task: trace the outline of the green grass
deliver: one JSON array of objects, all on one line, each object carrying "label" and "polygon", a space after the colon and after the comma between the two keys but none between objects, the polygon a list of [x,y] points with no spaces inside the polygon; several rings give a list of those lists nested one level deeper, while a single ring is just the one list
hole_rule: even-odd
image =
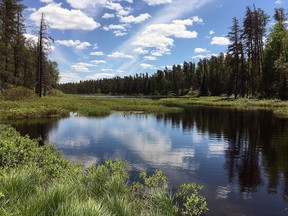
[{"label": "green grass", "polygon": [[0,100],[0,119],[19,119],[51,117],[60,117],[69,115],[70,112],[76,112],[82,115],[91,116],[104,116],[116,111],[124,112],[165,113],[179,112],[186,108],[190,108],[196,105],[201,106],[228,107],[243,109],[268,109],[274,112],[275,116],[283,118],[288,118],[288,101],[271,100],[235,99],[223,97],[211,97],[189,98],[169,98],[158,100],[138,98],[102,98],[90,96],[89,97],[76,95],[61,95],[59,96],[49,96],[39,99],[29,99],[17,101]]},{"label": "green grass", "polygon": [[221,97],[201,97],[197,98],[169,98],[160,100],[162,103],[168,106],[176,106],[184,108],[190,108],[194,106],[203,106],[224,107],[228,108],[247,109],[265,109],[273,111],[275,116],[281,118],[288,118],[288,101],[272,100],[262,100],[250,99],[242,98],[234,100],[233,98]]},{"label": "green grass", "polygon": [[[190,184],[189,190],[180,191],[183,195],[172,194],[168,188],[167,179],[161,171],[157,171],[154,175],[149,176],[143,171],[138,182],[129,182],[129,175],[128,166],[125,162],[119,161],[113,162],[109,160],[103,165],[93,165],[89,168],[85,170],[80,165],[75,165],[61,157],[61,153],[53,147],[48,146],[38,147],[37,142],[32,140],[28,136],[22,137],[12,128],[5,125],[0,125],[0,215],[6,216],[10,215],[49,216],[73,215],[77,216],[88,215],[110,216],[159,215],[200,215],[207,210],[205,198],[199,194],[195,184]],[[191,200],[193,200],[193,209],[193,213],[191,210]],[[180,198],[183,205],[177,203]],[[196,190],[191,192],[191,187]]]}]

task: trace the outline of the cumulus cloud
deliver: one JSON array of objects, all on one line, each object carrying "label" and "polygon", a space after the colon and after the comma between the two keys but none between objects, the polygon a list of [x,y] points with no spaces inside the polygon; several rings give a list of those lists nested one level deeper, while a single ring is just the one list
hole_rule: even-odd
[{"label": "cumulus cloud", "polygon": [[165,4],[172,3],[172,0],[144,0],[147,4],[151,6]]},{"label": "cumulus cloud", "polygon": [[52,3],[40,8],[36,11],[30,15],[30,19],[34,21],[38,26],[39,24],[41,19],[42,13],[45,14],[45,18],[51,28],[61,30],[92,30],[97,28],[101,25],[92,19],[94,18],[89,17],[81,11],[79,10],[69,10],[61,7],[61,3],[57,4],[56,3]]},{"label": "cumulus cloud", "polygon": [[150,64],[149,64],[144,63],[139,66],[143,69],[153,69],[156,67]]},{"label": "cumulus cloud", "polygon": [[81,79],[79,75],[76,73],[61,73],[60,76],[60,83],[76,82],[79,82],[80,78]]},{"label": "cumulus cloud", "polygon": [[154,61],[158,59],[154,56],[144,56],[144,57],[145,60]]},{"label": "cumulus cloud", "polygon": [[132,9],[129,7],[124,8],[120,3],[113,2],[111,1],[107,1],[104,7],[110,10],[116,11],[117,16],[119,17],[126,16],[130,13]]},{"label": "cumulus cloud", "polygon": [[205,48],[195,48],[194,52],[197,53],[206,53],[211,52],[209,51]]},{"label": "cumulus cloud", "polygon": [[37,44],[38,40],[38,36],[26,33],[25,32],[24,36],[26,39],[27,40],[34,42],[33,43]]},{"label": "cumulus cloud", "polygon": [[40,2],[47,3],[52,3],[54,1],[52,0],[40,0]]},{"label": "cumulus cloud", "polygon": [[144,50],[143,48],[139,47],[135,49],[134,48],[134,52],[138,54],[147,54],[148,52],[148,50]]},{"label": "cumulus cloud", "polygon": [[105,4],[106,0],[80,0],[82,1],[78,0],[67,0],[67,1],[71,6],[71,7],[79,9],[83,9],[87,8],[96,7],[96,5],[101,5]]},{"label": "cumulus cloud", "polygon": [[144,13],[146,14],[140,14],[140,15],[136,17],[132,15],[125,17],[120,17],[120,22],[127,23],[140,23],[145,21],[151,17],[148,13]]},{"label": "cumulus cloud", "polygon": [[73,47],[77,49],[84,49],[91,46],[92,45],[88,42],[82,42],[78,40],[57,40],[56,42],[57,44],[62,46]]},{"label": "cumulus cloud", "polygon": [[135,58],[131,55],[126,54],[122,52],[114,52],[111,54],[107,55],[108,57],[115,58],[123,58],[131,59]]},{"label": "cumulus cloud", "polygon": [[126,30],[124,26],[122,25],[117,25],[111,24],[107,26],[105,26],[102,28],[106,31],[113,30],[120,30],[125,31]]},{"label": "cumulus cloud", "polygon": [[90,67],[95,67],[96,65],[88,63],[80,62],[71,66],[71,70],[78,72],[91,72],[89,68]]},{"label": "cumulus cloud", "polygon": [[97,80],[107,78],[112,78],[116,75],[108,73],[95,73],[97,74],[90,75],[85,77],[85,79],[90,80]]},{"label": "cumulus cloud", "polygon": [[95,52],[90,52],[89,55],[94,56],[101,56],[106,55],[101,51],[97,51]]},{"label": "cumulus cloud", "polygon": [[114,14],[106,13],[101,17],[104,19],[108,19],[113,18],[116,16]]},{"label": "cumulus cloud", "polygon": [[97,65],[100,64],[104,64],[108,63],[104,60],[93,60],[90,62]]},{"label": "cumulus cloud", "polygon": [[115,71],[111,68],[102,68],[101,71],[104,72],[108,72]]},{"label": "cumulus cloud", "polygon": [[[38,43],[38,36],[26,33],[25,32],[24,36],[26,40],[35,45]],[[46,39],[44,39],[45,45],[44,43],[45,48],[49,51],[54,51],[55,49],[55,47],[49,42],[52,42]]]},{"label": "cumulus cloud", "polygon": [[179,38],[196,38],[198,34],[196,31],[189,31],[186,26],[191,26],[195,23],[200,23],[204,21],[198,17],[192,17],[191,19],[181,20],[175,20],[168,24],[152,24],[147,26],[136,38],[132,44],[144,48],[154,48],[152,55],[156,56],[160,56],[165,54],[169,54],[171,48],[174,44],[172,37]]},{"label": "cumulus cloud", "polygon": [[202,54],[198,54],[200,55],[196,55],[191,58],[194,59],[198,59],[211,58],[213,56],[219,56],[216,54],[208,54],[204,55]]},{"label": "cumulus cloud", "polygon": [[229,39],[225,37],[218,37],[216,36],[212,38],[211,44],[216,45],[229,45],[230,43]]},{"label": "cumulus cloud", "polygon": [[214,30],[210,30],[209,33],[211,35],[215,34]]}]

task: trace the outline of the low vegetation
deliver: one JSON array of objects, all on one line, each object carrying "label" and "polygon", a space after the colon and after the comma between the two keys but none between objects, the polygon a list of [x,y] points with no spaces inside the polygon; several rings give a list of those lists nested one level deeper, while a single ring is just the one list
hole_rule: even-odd
[{"label": "low vegetation", "polygon": [[[0,215],[79,215],[97,215],[101,216],[116,215],[148,215],[200,215],[207,211],[207,205],[204,197],[198,194],[201,188],[193,184],[186,184],[181,187],[178,193],[173,194],[169,191],[166,178],[161,171],[156,171],[153,176],[148,176],[146,172],[141,173],[137,182],[129,182],[129,175],[128,166],[125,162],[119,161],[113,162],[109,160],[103,165],[94,165],[85,170],[79,165],[75,165],[61,157],[61,153],[53,146],[47,146],[39,147],[37,141],[31,140],[28,136],[22,137],[12,128],[4,125],[0,125]],[[181,201],[181,205],[177,203]]]},{"label": "low vegetation", "polygon": [[240,109],[265,109],[273,111],[277,117],[288,118],[288,102],[279,100],[266,100],[244,99],[238,99],[223,97],[201,97],[197,98],[193,97],[175,98],[165,98],[158,100],[154,100],[146,98],[109,98],[90,96],[66,95],[60,92],[55,92],[52,94],[58,96],[49,96],[42,98],[29,98],[15,101],[13,96],[12,100],[5,99],[0,99],[0,119],[4,120],[15,119],[25,119],[49,117],[59,117],[68,116],[70,112],[76,112],[82,115],[91,116],[103,116],[108,115],[112,112],[123,112],[166,113],[179,112],[187,108],[191,109],[194,105],[220,107],[228,107]]}]

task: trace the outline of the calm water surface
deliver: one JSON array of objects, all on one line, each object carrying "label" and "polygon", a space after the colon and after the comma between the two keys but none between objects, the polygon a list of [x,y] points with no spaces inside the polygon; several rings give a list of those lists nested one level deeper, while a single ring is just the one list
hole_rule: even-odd
[{"label": "calm water surface", "polygon": [[171,188],[177,188],[181,183],[194,182],[204,185],[203,194],[207,199],[209,210],[206,215],[288,215],[288,121],[275,118],[267,111],[239,111],[231,109],[221,109],[196,107],[191,110],[176,114],[155,115],[114,113],[109,116],[100,118],[90,118],[74,115],[60,120],[24,121],[11,123],[23,134],[28,134],[35,139],[41,135],[45,143],[53,143],[64,152],[65,157],[73,161],[80,162],[87,166],[94,163],[103,163],[107,158],[128,160],[132,171],[162,169],[168,177]]}]

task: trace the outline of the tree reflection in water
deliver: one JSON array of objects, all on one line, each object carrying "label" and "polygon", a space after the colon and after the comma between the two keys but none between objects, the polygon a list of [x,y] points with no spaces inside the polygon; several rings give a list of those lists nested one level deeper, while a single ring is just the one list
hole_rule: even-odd
[{"label": "tree reflection in water", "polygon": [[284,176],[284,185],[283,198],[287,200],[288,191],[288,120],[274,118],[272,112],[263,110],[257,111],[253,110],[247,111],[244,110],[195,107],[182,113],[163,115],[157,115],[157,119],[167,124],[171,122],[174,127],[182,127],[184,131],[190,131],[195,127],[203,133],[207,133],[220,139],[223,137],[228,141],[228,145],[224,152],[226,158],[224,167],[227,172],[227,176],[229,183],[233,183],[238,182],[240,192],[245,196],[249,196],[249,192],[257,191],[258,186],[264,185],[264,177],[267,176],[269,180],[267,187],[267,193],[277,193],[280,187],[279,182],[281,177]]}]

